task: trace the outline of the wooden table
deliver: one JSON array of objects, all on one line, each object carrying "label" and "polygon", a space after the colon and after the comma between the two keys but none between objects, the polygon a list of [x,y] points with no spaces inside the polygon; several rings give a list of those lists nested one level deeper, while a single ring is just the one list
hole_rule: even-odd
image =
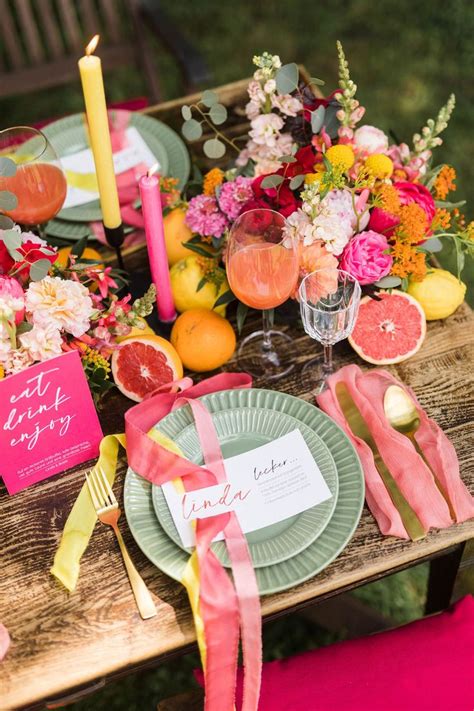
[{"label": "wooden table", "polygon": [[[0,514],[2,537],[0,568],[0,620],[10,629],[12,646],[0,669],[0,709],[42,707],[39,702],[68,695],[76,686],[102,684],[108,680],[191,650],[196,639],[185,590],[154,567],[141,553],[123,524],[129,550],[157,601],[158,616],[143,623],[139,618],[121,559],[110,529],[99,525],[83,558],[81,574],[76,592],[70,596],[48,573],[67,515],[83,483],[83,467],[39,484],[12,497],[0,488]],[[474,536],[474,521],[430,533],[425,539],[415,543],[382,536],[370,512],[365,508],[359,525],[349,545],[326,570],[292,589],[262,598],[262,612],[266,619],[315,603],[431,558],[432,587],[428,604],[431,611],[447,604],[464,542]],[[450,319],[429,324],[427,338],[419,354],[390,370],[414,389],[427,412],[440,424],[456,446],[464,480],[474,490],[473,404],[474,384],[472,361],[474,338],[474,320],[470,308],[464,304]],[[278,384],[278,389],[297,396],[308,396],[300,379],[301,364],[313,355],[317,346],[297,326],[296,318],[293,326],[284,326],[294,339],[297,366],[292,374]],[[106,432],[123,430],[123,411],[131,404],[116,393],[107,400],[102,417]],[[347,344],[336,345],[337,365],[359,360]],[[115,491],[120,499],[126,463],[122,458]]]}]

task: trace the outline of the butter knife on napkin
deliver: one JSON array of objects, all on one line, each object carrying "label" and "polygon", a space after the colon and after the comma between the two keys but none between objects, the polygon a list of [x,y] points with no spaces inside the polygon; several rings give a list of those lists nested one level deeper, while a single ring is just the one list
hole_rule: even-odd
[{"label": "butter knife on napkin", "polygon": [[371,450],[373,455],[376,468],[387,490],[394,505],[398,511],[404,526],[411,539],[415,541],[425,537],[427,532],[420,520],[403,495],[385,463],[379,451],[375,441],[364,419],[346,385],[339,381],[335,387],[336,396],[347,423],[354,436],[364,441]]}]

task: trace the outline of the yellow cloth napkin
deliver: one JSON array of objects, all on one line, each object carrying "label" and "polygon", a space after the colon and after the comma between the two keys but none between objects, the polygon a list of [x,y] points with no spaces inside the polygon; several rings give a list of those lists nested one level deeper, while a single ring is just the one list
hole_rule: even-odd
[{"label": "yellow cloth napkin", "polygon": [[[93,506],[86,482],[80,492],[66,522],[60,543],[50,571],[70,592],[74,592],[79,576],[81,558],[87,547],[97,521],[97,515]],[[205,670],[206,658],[206,650],[203,619],[199,607],[199,566],[196,552],[193,552],[183,572],[181,582],[187,591],[194,619],[197,638],[202,664]],[[115,480],[119,444],[126,449],[126,438],[123,433],[104,437],[100,444],[99,457],[96,467],[102,467],[112,487]],[[156,430],[151,430],[148,435],[167,449],[182,457],[184,456],[179,447],[170,439]],[[173,481],[175,486],[184,492],[184,487],[180,478]]]}]

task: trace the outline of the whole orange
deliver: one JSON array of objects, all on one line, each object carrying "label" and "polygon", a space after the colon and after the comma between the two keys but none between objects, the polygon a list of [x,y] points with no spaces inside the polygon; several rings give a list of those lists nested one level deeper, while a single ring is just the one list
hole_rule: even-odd
[{"label": "whole orange", "polygon": [[236,344],[236,337],[230,322],[214,311],[203,309],[191,309],[181,314],[176,321],[171,332],[171,342],[178,353],[185,367],[196,372],[204,372],[216,369],[228,361],[233,355]]},{"label": "whole orange", "polygon": [[[89,260],[93,260],[97,262],[97,265],[89,265],[103,269],[105,264],[101,263],[104,257],[98,251],[93,248],[87,247],[83,251],[81,258],[76,258],[76,262],[81,262],[81,259]],[[72,247],[63,247],[58,250],[57,257],[54,263],[59,267],[65,268],[68,264],[68,260],[72,250]]]}]

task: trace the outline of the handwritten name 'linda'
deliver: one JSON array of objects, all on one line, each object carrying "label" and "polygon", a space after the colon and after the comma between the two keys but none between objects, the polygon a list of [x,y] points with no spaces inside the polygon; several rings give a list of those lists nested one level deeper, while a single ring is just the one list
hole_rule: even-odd
[{"label": "handwritten name 'linda'", "polygon": [[[60,368],[54,368],[43,372],[26,381],[27,387],[19,394],[10,396],[10,404],[16,406],[11,409],[3,427],[5,431],[15,432],[10,441],[10,445],[14,447],[27,441],[27,449],[31,451],[37,444],[42,433],[47,431],[58,429],[59,436],[64,436],[67,432],[74,415],[59,413],[60,408],[71,398],[63,393],[60,385],[54,387],[47,376]],[[27,401],[33,397],[35,404],[26,406]],[[38,399],[43,401],[38,404]]]},{"label": "handwritten name 'linda'", "polygon": [[218,507],[225,510],[233,510],[238,501],[243,501],[250,495],[251,489],[244,491],[240,489],[233,491],[230,482],[224,486],[222,493],[216,495],[212,498],[196,499],[199,495],[199,490],[187,493],[183,496],[181,502],[183,519],[188,520],[201,517],[198,514],[200,513],[202,518],[203,512],[209,512],[214,510]]}]

